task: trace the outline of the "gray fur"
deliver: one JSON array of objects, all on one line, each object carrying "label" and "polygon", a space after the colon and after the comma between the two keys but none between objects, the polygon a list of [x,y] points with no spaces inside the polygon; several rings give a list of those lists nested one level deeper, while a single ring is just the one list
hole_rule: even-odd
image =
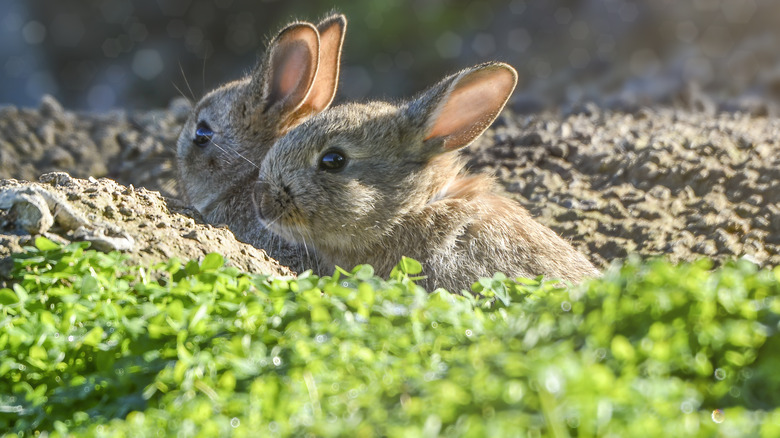
[{"label": "gray fur", "polygon": [[[238,239],[264,249],[272,256],[295,271],[300,271],[308,264],[306,247],[288,243],[267,231],[257,219],[250,191],[256,183],[259,165],[274,142],[290,129],[329,105],[336,89],[341,48],[346,27],[346,18],[338,13],[323,20],[317,27],[305,22],[296,22],[287,26],[270,42],[266,54],[250,74],[238,80],[226,84],[208,93],[195,106],[192,113],[184,125],[177,143],[177,160],[180,186],[185,197],[203,216],[208,223],[227,225]],[[288,70],[301,75],[300,85],[291,93],[285,94],[273,89],[274,79],[281,69],[278,64],[294,49],[305,62],[299,72],[294,69]],[[214,132],[213,140],[204,147],[194,144],[193,140],[199,122],[206,122]],[[327,70],[331,83],[321,84],[316,75]],[[305,99],[316,91],[320,97],[315,105]],[[320,53],[320,44],[324,40],[323,47],[337,53]],[[329,63],[323,67],[322,59]]]},{"label": "gray fur", "polygon": [[[460,132],[455,149],[466,146],[485,130],[504,105],[516,82],[516,72],[507,64],[491,63],[465,70],[447,78],[413,101],[397,106],[381,102],[363,104],[351,103],[329,109],[291,130],[272,147],[261,166],[259,182],[254,193],[258,214],[270,229],[289,241],[311,243],[324,264],[322,273],[330,273],[335,264],[348,269],[360,263],[372,264],[379,275],[386,276],[403,255],[414,258],[423,263],[424,285],[430,290],[441,286],[452,291],[468,290],[473,281],[500,271],[512,276],[534,277],[540,275],[575,282],[600,273],[587,259],[551,230],[536,222],[522,206],[493,192],[493,180],[485,176],[467,174],[457,153],[445,145],[447,138],[429,138],[428,134],[445,104],[462,83],[476,83],[503,75],[505,97],[495,98],[475,124]],[[348,163],[340,172],[333,173],[318,169],[319,157],[331,150],[343,151]]]}]

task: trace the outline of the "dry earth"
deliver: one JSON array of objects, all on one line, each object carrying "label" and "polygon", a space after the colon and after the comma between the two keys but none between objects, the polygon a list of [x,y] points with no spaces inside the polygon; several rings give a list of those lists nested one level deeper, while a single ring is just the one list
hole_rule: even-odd
[{"label": "dry earth", "polygon": [[[780,120],[762,113],[716,112],[715,106],[702,101],[689,105],[618,110],[605,110],[592,105],[581,105],[562,112],[521,115],[506,110],[493,127],[465,152],[471,170],[496,174],[508,194],[523,204],[544,224],[561,233],[600,266],[634,253],[645,257],[663,255],[677,262],[705,256],[720,260],[742,256],[762,265],[780,265]],[[76,178],[107,177],[115,180],[82,181],[62,175],[49,175],[37,186],[58,193],[84,216],[120,228],[134,238],[136,257],[162,259],[172,256],[195,258],[214,250],[222,253],[238,267],[271,272],[280,268],[267,260],[264,253],[234,240],[228,230],[213,228],[190,218],[198,215],[172,199],[166,200],[152,190],[176,198],[174,146],[180,124],[189,109],[184,101],[174,100],[168,109],[135,113],[79,114],[63,110],[57,102],[47,96],[38,109],[0,108],[0,178],[36,181],[43,172],[66,171]],[[0,217],[0,239],[24,238],[6,208]],[[56,224],[51,232],[65,238],[85,238]],[[22,182],[3,181],[0,190],[18,187]],[[0,257],[15,247],[0,248]]]},{"label": "dry earth", "polygon": [[33,236],[43,235],[51,240],[65,244],[71,241],[90,241],[92,247],[104,251],[119,250],[127,253],[133,262],[143,265],[156,264],[177,256],[180,260],[201,259],[210,252],[218,252],[224,255],[227,263],[244,271],[291,275],[291,272],[266,255],[264,251],[236,241],[231,232],[224,228],[216,228],[193,219],[198,214],[170,199],[166,200],[159,193],[131,186],[122,186],[107,178],[82,180],[73,178],[63,171],[43,174],[38,182],[17,181],[12,179],[0,181],[0,260],[32,243]]},{"label": "dry earth", "polygon": [[494,172],[511,195],[528,208],[542,222],[570,239],[600,266],[633,253],[648,256],[664,255],[675,261],[691,260],[705,255],[719,260],[744,256],[759,264],[780,265],[780,119],[739,113],[712,113],[669,108],[644,109],[629,113],[599,110],[595,107],[585,107],[564,116],[551,114],[517,118],[505,113],[489,135],[468,153],[472,168]]}]

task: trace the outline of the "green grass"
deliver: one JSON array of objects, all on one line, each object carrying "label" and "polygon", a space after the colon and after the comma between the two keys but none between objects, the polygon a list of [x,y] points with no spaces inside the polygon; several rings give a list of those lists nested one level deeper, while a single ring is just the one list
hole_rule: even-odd
[{"label": "green grass", "polygon": [[222,257],[212,253],[202,263],[174,261],[150,268],[126,265],[121,255],[98,253],[75,243],[64,248],[40,238],[36,247],[14,257],[13,267],[0,282],[0,432],[29,437],[45,431],[51,436],[420,436],[780,436],[780,336],[780,268],[760,270],[748,262],[731,262],[714,270],[707,260],[675,266],[662,261],[629,260],[600,279],[568,289],[537,280],[483,279],[473,287],[480,298],[457,296],[444,291],[426,292],[413,282],[420,266],[409,258],[402,261],[388,280],[377,279],[368,265],[320,279],[309,274],[291,280],[248,274],[224,267]]}]

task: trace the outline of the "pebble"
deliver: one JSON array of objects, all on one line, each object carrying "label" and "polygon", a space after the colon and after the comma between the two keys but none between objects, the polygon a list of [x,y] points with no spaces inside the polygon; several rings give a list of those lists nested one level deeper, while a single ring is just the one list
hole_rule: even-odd
[{"label": "pebble", "polygon": [[64,110],[62,106],[53,96],[46,94],[41,99],[39,110],[42,116],[49,118],[56,119],[61,119],[64,114]]},{"label": "pebble", "polygon": [[541,145],[543,142],[542,136],[536,132],[532,132],[526,134],[515,140],[515,144],[521,146],[534,146]]},{"label": "pebble", "polygon": [[134,216],[135,214],[131,208],[130,208],[126,205],[121,205],[120,203],[119,212],[119,213],[126,217],[130,218]]},{"label": "pebble", "polygon": [[11,220],[12,224],[11,228],[19,229],[31,235],[40,235],[48,231],[54,223],[54,219],[44,198],[34,190],[27,188],[22,188],[14,187],[0,190],[0,209],[9,211],[7,218]]}]

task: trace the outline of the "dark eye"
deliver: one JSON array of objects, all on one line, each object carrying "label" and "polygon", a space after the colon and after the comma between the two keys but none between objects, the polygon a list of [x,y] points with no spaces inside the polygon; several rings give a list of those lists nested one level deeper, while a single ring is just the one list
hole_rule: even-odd
[{"label": "dark eye", "polygon": [[207,145],[212,139],[214,133],[210,127],[205,122],[201,122],[196,126],[195,136],[192,142],[197,145],[202,147]]},{"label": "dark eye", "polygon": [[347,162],[346,157],[342,153],[335,151],[329,151],[324,154],[320,159],[319,166],[320,169],[330,172],[337,172],[343,169]]}]

